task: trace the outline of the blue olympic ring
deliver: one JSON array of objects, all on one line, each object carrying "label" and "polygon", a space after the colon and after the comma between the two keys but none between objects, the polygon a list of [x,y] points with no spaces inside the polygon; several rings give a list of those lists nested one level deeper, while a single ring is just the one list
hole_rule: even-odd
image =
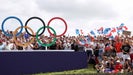
[{"label": "blue olympic ring", "polygon": [[4,30],[4,26],[5,22],[9,19],[13,19],[11,18],[18,20],[21,26],[21,27],[20,31],[16,34],[17,37],[20,33],[21,35],[21,33],[23,29],[23,25],[22,21],[18,18],[14,16],[10,16],[5,19],[4,20],[2,23],[2,27],[1,25],[3,33],[7,36],[13,36],[13,35],[8,33]]}]

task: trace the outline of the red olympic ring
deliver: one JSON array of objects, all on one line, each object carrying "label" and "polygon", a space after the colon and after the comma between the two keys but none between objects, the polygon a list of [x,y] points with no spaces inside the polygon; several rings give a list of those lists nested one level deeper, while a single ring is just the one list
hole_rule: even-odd
[{"label": "red olympic ring", "polygon": [[[65,30],[62,34],[58,35],[55,36],[58,37],[62,36],[66,33],[67,29],[67,24],[65,20],[59,17],[55,17],[51,19],[50,19],[48,23],[48,27],[49,26],[51,22],[52,21],[56,19],[58,19],[64,22],[65,26]],[[50,35],[54,36],[54,34],[50,32],[50,29],[48,28],[48,33],[49,31]]]}]

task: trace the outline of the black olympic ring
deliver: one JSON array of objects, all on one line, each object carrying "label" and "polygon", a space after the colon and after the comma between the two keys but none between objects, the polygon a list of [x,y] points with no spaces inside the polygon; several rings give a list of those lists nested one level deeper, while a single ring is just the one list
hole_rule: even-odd
[{"label": "black olympic ring", "polygon": [[[38,17],[32,17],[30,18],[26,21],[25,26],[27,26],[29,21],[33,19],[37,19],[41,21],[42,22],[44,27],[45,27],[45,22],[40,18]],[[30,36],[36,37],[36,35],[30,34],[27,29],[26,27],[25,30]],[[42,32],[39,34],[37,35],[39,36],[43,34],[45,30],[45,28],[44,28]]]}]

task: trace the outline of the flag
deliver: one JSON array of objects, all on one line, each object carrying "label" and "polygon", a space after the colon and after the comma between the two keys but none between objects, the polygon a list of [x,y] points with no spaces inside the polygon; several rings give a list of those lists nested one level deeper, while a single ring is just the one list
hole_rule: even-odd
[{"label": "flag", "polygon": [[87,42],[86,41],[82,39],[77,42],[81,45],[83,45]]},{"label": "flag", "polygon": [[81,40],[80,43],[80,44],[84,45],[85,44],[85,40]]},{"label": "flag", "polygon": [[129,29],[125,26],[122,27],[126,30],[127,30]]},{"label": "flag", "polygon": [[112,29],[110,28],[104,28],[106,29],[102,32],[105,34],[106,34]]},{"label": "flag", "polygon": [[76,34],[79,35],[80,33],[79,34],[79,29],[76,29]]},{"label": "flag", "polygon": [[96,31],[100,34],[104,33],[103,32],[103,27],[100,28]]},{"label": "flag", "polygon": [[95,32],[92,30],[91,29],[90,33],[95,36]]},{"label": "flag", "polygon": [[118,27],[123,27],[124,25],[124,23],[120,23],[122,24]]},{"label": "flag", "polygon": [[111,37],[112,35],[111,31],[108,35],[105,36],[107,37]]},{"label": "flag", "polygon": [[123,32],[123,28],[122,30],[123,27],[116,27],[117,29],[117,33]]},{"label": "flag", "polygon": [[117,27],[116,26],[117,30],[122,30],[122,27]]},{"label": "flag", "polygon": [[122,24],[118,27],[116,27],[117,29],[117,33],[122,32],[123,32],[124,23],[120,23]]},{"label": "flag", "polygon": [[85,38],[86,42],[90,43],[91,41],[91,37],[90,36],[86,36]]},{"label": "flag", "polygon": [[110,36],[109,38],[113,40],[114,40],[114,36]]},{"label": "flag", "polygon": [[30,38],[29,37],[29,34],[26,34],[25,32],[24,37],[26,39]]},{"label": "flag", "polygon": [[110,31],[114,33],[115,31],[116,33],[116,28],[114,28]]}]

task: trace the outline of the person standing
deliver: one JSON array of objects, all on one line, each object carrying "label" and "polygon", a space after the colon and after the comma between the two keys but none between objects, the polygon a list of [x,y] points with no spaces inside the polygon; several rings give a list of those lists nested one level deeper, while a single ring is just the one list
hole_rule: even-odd
[{"label": "person standing", "polygon": [[125,40],[125,41],[122,46],[123,58],[124,62],[126,60],[124,59],[129,59],[130,61],[130,54],[129,54],[131,47],[128,40]]},{"label": "person standing", "polygon": [[1,39],[0,41],[0,50],[3,50],[4,48],[5,47],[3,42],[2,41]]},{"label": "person standing", "polygon": [[122,43],[120,39],[118,39],[115,44],[115,48],[117,57],[122,58],[123,54],[121,49],[122,45]]},{"label": "person standing", "polygon": [[[130,51],[130,55],[131,61],[133,61],[133,42],[132,40],[130,44],[131,48]],[[133,62],[132,62],[132,63],[133,63]]]}]

